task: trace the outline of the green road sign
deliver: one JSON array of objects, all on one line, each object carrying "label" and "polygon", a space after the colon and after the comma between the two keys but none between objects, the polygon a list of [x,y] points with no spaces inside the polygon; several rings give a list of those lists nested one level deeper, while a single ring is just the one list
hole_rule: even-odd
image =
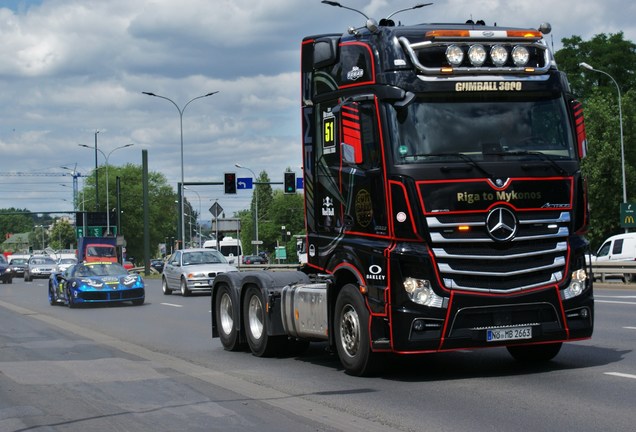
[{"label": "green road sign", "polygon": [[621,227],[626,228],[636,228],[636,203],[620,203],[620,223]]}]

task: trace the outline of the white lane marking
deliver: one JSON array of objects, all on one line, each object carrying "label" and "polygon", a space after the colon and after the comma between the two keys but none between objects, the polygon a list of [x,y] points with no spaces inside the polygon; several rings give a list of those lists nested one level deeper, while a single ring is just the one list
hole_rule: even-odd
[{"label": "white lane marking", "polygon": [[636,379],[636,375],[631,374],[627,374],[616,372],[606,372],[603,374],[607,375],[619,377],[624,378]]},{"label": "white lane marking", "polygon": [[624,329],[635,330],[636,330],[636,327],[632,327],[628,326],[627,327],[623,327]]},{"label": "white lane marking", "polygon": [[601,300],[595,299],[595,303],[599,303],[616,304],[625,304],[636,305],[636,302],[617,301]]},{"label": "white lane marking", "polygon": [[182,305],[168,303],[159,303],[162,305],[174,307],[178,307],[179,308],[184,306]]},{"label": "white lane marking", "polygon": [[636,296],[634,295],[619,296],[613,295],[601,295],[595,294],[595,297],[603,298],[622,299],[636,299]]}]

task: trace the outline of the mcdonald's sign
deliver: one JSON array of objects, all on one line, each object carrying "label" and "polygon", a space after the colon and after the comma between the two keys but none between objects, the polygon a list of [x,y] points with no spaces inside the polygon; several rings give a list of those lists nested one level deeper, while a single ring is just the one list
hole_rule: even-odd
[{"label": "mcdonald's sign", "polygon": [[621,203],[620,208],[620,223],[621,227],[626,228],[636,228],[636,203]]}]

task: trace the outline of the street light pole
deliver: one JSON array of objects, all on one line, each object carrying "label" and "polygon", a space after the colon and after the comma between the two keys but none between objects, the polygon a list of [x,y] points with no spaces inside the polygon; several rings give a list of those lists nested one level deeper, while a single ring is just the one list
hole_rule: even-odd
[{"label": "street light pole", "polygon": [[191,99],[181,108],[170,98],[150,92],[141,92],[143,94],[164,99],[170,102],[175,106],[179,113],[180,121],[180,151],[181,173],[181,177],[180,204],[180,230],[182,249],[184,246],[185,233],[184,206],[184,158],[183,135],[183,114],[187,106],[192,102],[199,99],[211,96],[219,92],[215,91]]},{"label": "street light pole", "polygon": [[[99,211],[99,203],[98,170],[98,157],[97,136],[100,130],[96,130],[94,135],[95,137],[94,143],[95,157],[95,212]],[[89,148],[91,147],[86,146]]]},{"label": "street light pole", "polygon": [[199,203],[199,209],[197,221],[197,226],[199,234],[199,247],[202,248],[201,229],[199,221],[201,217],[201,207],[202,209],[201,202],[201,198],[199,194],[199,193],[194,190],[184,186],[184,189],[186,189],[190,191],[195,193],[197,195]]},{"label": "street light pole", "polygon": [[[119,149],[134,146],[133,142],[125,145],[120,146],[113,149],[106,155],[101,149],[95,149],[103,155],[105,159],[106,175],[106,203],[107,209],[106,213],[107,217],[107,225],[106,236],[110,235],[110,219],[109,196],[109,158],[113,152]],[[89,146],[82,144],[78,145],[82,147],[90,148]]]},{"label": "street light pole", "polygon": [[619,118],[620,132],[620,144],[621,156],[622,176],[623,203],[627,203],[626,179],[625,168],[624,146],[623,135],[622,105],[620,88],[616,80],[608,73],[594,68],[585,62],[580,62],[579,66],[585,69],[603,74],[607,76],[612,80],[615,85],[617,89],[618,95]]},{"label": "street light pole", "polygon": [[254,190],[255,212],[254,220],[255,222],[255,236],[256,256],[259,252],[259,243],[258,245],[259,240],[258,219],[258,189],[256,183],[257,177],[253,170],[247,167],[241,165],[235,162],[235,167],[243,169],[250,171],[253,176],[254,180]]}]

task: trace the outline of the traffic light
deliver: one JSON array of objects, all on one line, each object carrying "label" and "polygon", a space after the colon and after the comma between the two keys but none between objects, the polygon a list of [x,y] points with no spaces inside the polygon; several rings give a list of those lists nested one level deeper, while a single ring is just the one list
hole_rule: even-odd
[{"label": "traffic light", "polygon": [[236,177],[235,173],[225,173],[224,176],[224,189],[226,194],[236,194],[237,192]]},{"label": "traffic light", "polygon": [[289,193],[287,194],[295,193],[296,191],[296,177],[294,172],[285,172],[284,175],[284,193]]}]

